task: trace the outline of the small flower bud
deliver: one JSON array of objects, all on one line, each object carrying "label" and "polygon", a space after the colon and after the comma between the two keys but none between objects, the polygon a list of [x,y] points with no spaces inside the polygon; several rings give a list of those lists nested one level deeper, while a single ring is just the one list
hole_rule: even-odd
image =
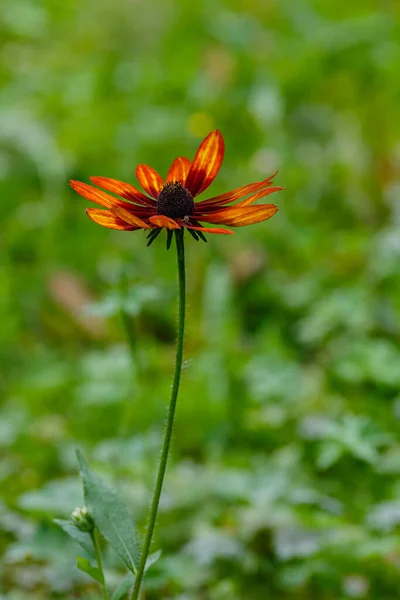
[{"label": "small flower bud", "polygon": [[81,531],[90,533],[94,531],[95,525],[93,518],[90,514],[86,506],[82,506],[84,507],[79,507],[74,510],[71,515],[71,518],[76,527]]}]

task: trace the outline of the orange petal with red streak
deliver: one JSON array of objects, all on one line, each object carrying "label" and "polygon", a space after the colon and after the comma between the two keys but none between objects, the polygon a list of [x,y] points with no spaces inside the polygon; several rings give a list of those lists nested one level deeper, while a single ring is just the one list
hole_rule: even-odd
[{"label": "orange petal with red streak", "polygon": [[262,198],[275,192],[284,190],[285,188],[277,186],[273,187],[267,188],[264,190],[262,190],[246,199],[241,201],[234,206],[236,207],[243,207],[248,206],[253,203]]},{"label": "orange petal with red streak", "polygon": [[104,189],[114,193],[133,202],[137,202],[146,206],[155,206],[155,201],[149,198],[130,184],[110,178],[98,176],[93,176],[89,178],[96,185]]},{"label": "orange petal with red streak", "polygon": [[196,217],[198,220],[210,223],[223,224],[230,226],[238,227],[257,223],[271,218],[278,210],[277,206],[271,204],[266,205],[259,205],[251,207],[237,207],[227,208],[216,213],[202,216],[198,215]]},{"label": "orange petal with red streak", "polygon": [[267,187],[271,184],[273,179],[278,172],[276,172],[265,180],[242,186],[231,191],[218,196],[201,201],[196,203],[197,206],[202,209],[208,207],[208,205],[221,205],[227,203],[232,202],[241,198],[251,193],[259,190],[262,188]]},{"label": "orange petal with red streak", "polygon": [[171,230],[176,229],[180,229],[180,226],[172,219],[164,215],[154,215],[149,218],[149,222],[156,226],[160,228],[165,227]]},{"label": "orange petal with red streak", "polygon": [[133,213],[123,208],[119,207],[112,207],[111,212],[116,216],[130,225],[140,228],[147,229],[151,229],[151,226]]},{"label": "orange petal with red streak", "polygon": [[136,168],[136,176],[139,182],[145,191],[147,193],[154,198],[157,199],[160,192],[164,184],[163,180],[157,171],[147,165],[143,164],[139,164]]},{"label": "orange petal with red streak", "polygon": [[96,223],[110,229],[121,230],[126,230],[130,231],[139,228],[134,226],[128,225],[128,224],[112,214],[109,210],[93,209],[86,209],[86,213],[89,217],[92,220]]},{"label": "orange petal with red streak", "polygon": [[111,208],[113,206],[120,206],[124,207],[129,206],[127,202],[118,199],[88,184],[79,181],[69,180],[69,185],[80,195],[89,200],[107,208]]},{"label": "orange petal with red streak", "polygon": [[192,163],[189,159],[185,157],[179,156],[173,162],[168,172],[166,179],[167,182],[178,182],[184,185]]},{"label": "orange petal with red streak", "polygon": [[216,129],[206,137],[200,145],[198,149],[186,179],[186,186],[194,198],[203,191],[211,184],[218,172],[222,163],[224,155],[224,141],[221,133]]}]

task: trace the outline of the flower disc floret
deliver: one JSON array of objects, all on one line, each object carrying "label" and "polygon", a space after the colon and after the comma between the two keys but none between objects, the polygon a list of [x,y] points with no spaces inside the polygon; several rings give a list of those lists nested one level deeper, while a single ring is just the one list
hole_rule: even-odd
[{"label": "flower disc floret", "polygon": [[167,182],[163,187],[157,199],[157,214],[163,215],[173,219],[177,218],[182,219],[193,214],[195,207],[194,201],[192,196],[188,190],[183,185],[178,182]]}]

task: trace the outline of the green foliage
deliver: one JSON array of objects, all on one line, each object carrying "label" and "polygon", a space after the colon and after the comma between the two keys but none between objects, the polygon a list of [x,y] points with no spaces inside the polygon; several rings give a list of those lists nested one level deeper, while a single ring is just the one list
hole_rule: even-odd
[{"label": "green foliage", "polygon": [[94,555],[93,550],[92,544],[89,533],[85,531],[80,530],[76,525],[69,520],[65,519],[54,519],[54,522],[57,524],[73,539],[90,555]]},{"label": "green foliage", "polygon": [[95,473],[88,466],[81,452],[77,449],[77,457],[83,485],[85,502],[92,517],[96,527],[132,572],[135,572],[140,558],[137,536],[132,518],[127,507],[116,491],[110,487]]},{"label": "green foliage", "polygon": [[112,600],[122,600],[128,593],[132,588],[134,583],[134,575],[130,572],[120,583],[114,592],[113,597],[112,595]]},{"label": "green foliage", "polygon": [[77,556],[76,559],[77,568],[88,575],[93,579],[102,585],[104,585],[104,579],[102,571],[99,568],[92,565],[89,560],[83,557]]},{"label": "green foliage", "polygon": [[[135,183],[134,165],[147,162],[164,175],[175,155],[193,156],[200,139],[216,126],[225,134],[226,157],[210,196],[264,178],[280,168],[275,182],[288,190],[273,197],[280,209],[270,222],[236,230],[236,236],[208,236],[208,244],[199,244],[187,235],[188,313],[184,372],[171,453],[153,547],[164,551],[145,577],[145,600],[224,600],[393,599],[399,595],[400,413],[399,145],[400,133],[400,16],[398,2],[312,0],[180,2],[173,0],[54,1],[14,0],[0,3],[1,50],[0,55],[0,483],[0,593],[8,600],[98,599],[98,585],[75,567],[76,542],[51,520],[67,520],[75,507],[84,505],[73,447],[83,447],[97,471],[122,493],[143,533],[158,459],[174,354],[176,269],[174,252],[166,252],[164,233],[147,249],[145,232],[110,232],[85,218],[86,203],[68,188],[67,179],[103,175]],[[107,583],[114,592],[127,573],[119,555],[107,546],[103,550]]]}]

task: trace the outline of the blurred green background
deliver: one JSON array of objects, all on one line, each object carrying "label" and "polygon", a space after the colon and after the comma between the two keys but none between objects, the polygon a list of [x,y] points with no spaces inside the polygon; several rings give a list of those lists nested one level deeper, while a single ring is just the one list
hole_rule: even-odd
[{"label": "blurred green background", "polygon": [[[145,161],[164,174],[179,153],[192,158],[201,139],[215,127],[224,133],[227,154],[212,195],[264,178],[280,168],[276,183],[287,188],[272,199],[281,208],[272,221],[236,230],[235,237],[210,236],[208,245],[187,238],[188,314],[184,371],[171,456],[154,547],[163,549],[163,557],[148,573],[144,598],[187,600],[342,599],[359,598],[394,599],[400,588],[400,277],[400,6],[397,0],[236,0],[230,1],[96,0],[7,0],[0,5],[0,179],[1,185],[0,294],[0,477],[2,501],[0,505],[0,599],[99,598],[98,588],[73,566],[78,549],[51,520],[69,515],[82,501],[74,453],[75,444],[83,449],[91,464],[124,491],[142,532],[158,459],[174,355],[176,287],[175,252],[166,252],[162,237],[147,250],[144,233],[112,232],[95,225],[83,213],[87,203],[68,188],[67,179],[103,175],[134,183],[134,165]],[[124,574],[118,558],[106,550],[107,576],[111,589]],[[123,321],[137,347],[131,356]]]}]

